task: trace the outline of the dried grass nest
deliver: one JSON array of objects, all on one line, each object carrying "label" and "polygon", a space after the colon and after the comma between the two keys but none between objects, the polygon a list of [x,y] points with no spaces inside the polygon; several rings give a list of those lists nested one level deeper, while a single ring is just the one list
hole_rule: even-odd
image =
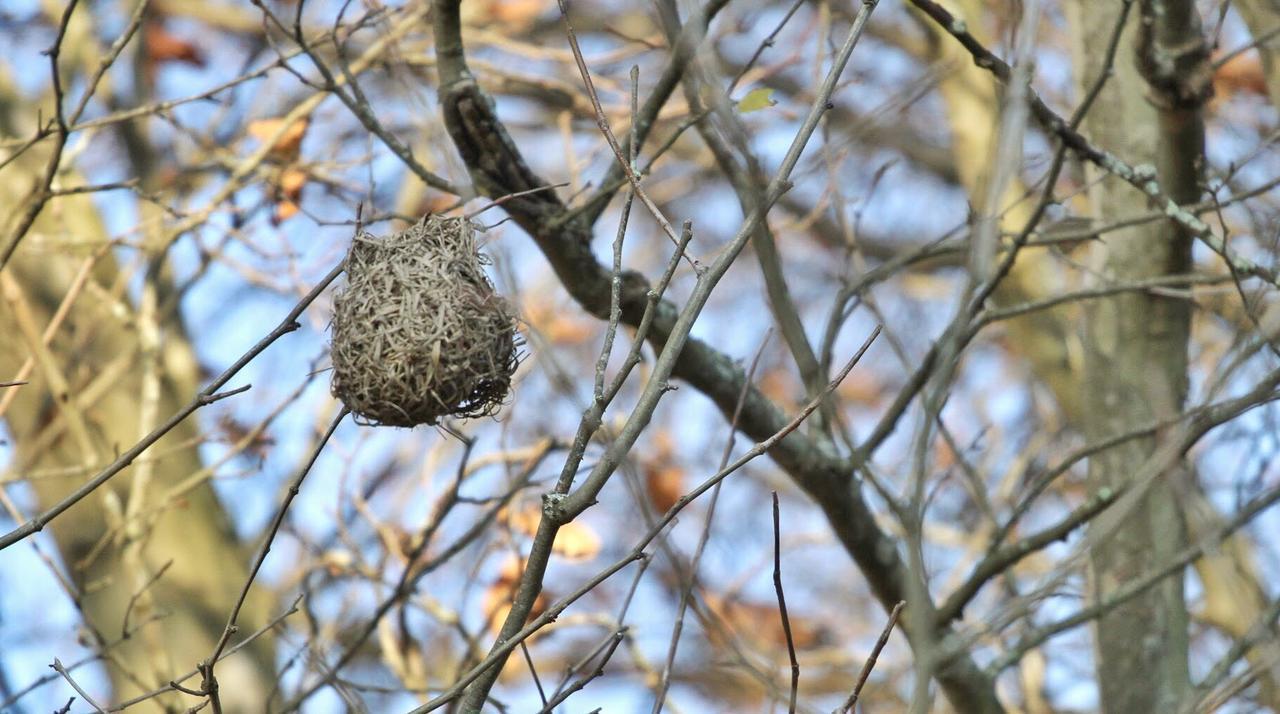
[{"label": "dried grass nest", "polygon": [[442,417],[473,417],[494,414],[507,396],[518,360],[519,341],[513,312],[482,271],[488,259],[477,250],[474,225],[468,219],[429,216],[404,231],[381,239],[362,231],[354,238],[346,261],[346,287],[335,297],[331,347],[333,367],[331,390],[356,416],[371,425],[410,426],[437,423]]}]

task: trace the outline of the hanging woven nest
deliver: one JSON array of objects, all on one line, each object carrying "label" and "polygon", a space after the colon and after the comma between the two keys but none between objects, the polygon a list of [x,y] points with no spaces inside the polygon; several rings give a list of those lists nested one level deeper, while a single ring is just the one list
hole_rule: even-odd
[{"label": "hanging woven nest", "polygon": [[466,219],[429,216],[403,232],[382,239],[363,232],[354,238],[345,266],[346,286],[335,298],[331,350],[333,366],[332,392],[359,418],[371,425],[412,426],[437,423],[442,417],[471,417],[494,414],[507,396],[518,359],[518,341],[513,313],[482,271],[487,259],[477,251],[474,225]]}]

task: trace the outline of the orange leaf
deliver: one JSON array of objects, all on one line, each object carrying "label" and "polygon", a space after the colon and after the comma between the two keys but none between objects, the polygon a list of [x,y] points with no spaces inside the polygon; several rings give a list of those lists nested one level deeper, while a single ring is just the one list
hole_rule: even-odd
[{"label": "orange leaf", "polygon": [[292,201],[296,201],[300,196],[303,187],[309,179],[308,173],[304,170],[295,167],[291,167],[286,169],[281,173],[279,181],[279,187],[282,195],[286,198]]},{"label": "orange leaf", "polygon": [[662,461],[669,460],[672,456],[674,452],[675,441],[670,429],[666,427],[662,427],[653,437],[653,446],[651,452],[655,461]]},{"label": "orange leaf", "polygon": [[535,302],[530,302],[525,309],[527,323],[554,344],[577,344],[591,338],[595,333],[595,323],[581,318],[572,311],[561,310]]},{"label": "orange leaf", "polygon": [[1262,96],[1268,93],[1262,65],[1256,52],[1248,52],[1232,58],[1216,70],[1213,78],[1214,92],[1224,97],[1243,91]]},{"label": "orange leaf", "polygon": [[505,559],[500,567],[499,574],[496,582],[500,582],[509,585],[517,583],[523,572],[525,565],[522,559],[515,556],[510,556]]},{"label": "orange leaf", "polygon": [[523,27],[531,23],[548,10],[550,4],[544,0],[502,0],[492,4],[493,20],[498,22],[512,24]]},{"label": "orange leaf", "polygon": [[935,468],[939,471],[945,471],[953,467],[956,463],[956,455],[948,442],[942,436],[938,436],[935,441],[934,457],[935,463]]},{"label": "orange leaf", "polygon": [[658,513],[666,513],[676,502],[684,492],[684,470],[676,466],[646,468],[646,491],[652,505]]},{"label": "orange leaf", "polygon": [[287,127],[283,127],[286,119],[280,118],[258,119],[250,122],[246,130],[248,135],[261,142],[266,142],[271,140],[279,134],[271,148],[271,153],[279,158],[292,159],[298,155],[301,143],[309,126],[309,118],[304,117],[295,121]]},{"label": "orange leaf", "polygon": [[294,202],[287,200],[282,200],[276,204],[272,217],[273,224],[277,225],[282,222],[296,215],[300,212],[300,207]]},{"label": "orange leaf", "polygon": [[426,214],[442,214],[458,205],[458,198],[449,194],[436,192],[430,192],[418,205],[417,212],[419,215]]},{"label": "orange leaf", "polygon": [[499,25],[507,32],[519,32],[527,28],[541,15],[553,6],[548,0],[485,0],[487,1],[465,3],[462,8],[462,21],[469,26],[490,26]]},{"label": "orange leaf", "polygon": [[202,51],[195,45],[170,33],[159,22],[150,22],[145,25],[143,39],[147,57],[154,62],[174,61],[201,67],[205,66],[205,58]]},{"label": "orange leaf", "polygon": [[595,332],[594,323],[583,319],[571,318],[565,314],[561,314],[559,318],[554,320],[546,334],[554,342],[561,344],[578,344],[590,339]]},{"label": "orange leaf", "polygon": [[[503,562],[499,575],[486,590],[481,600],[481,608],[487,624],[492,634],[497,634],[511,609],[512,600],[518,587],[520,577],[526,565],[520,558],[510,557]],[[535,600],[529,618],[537,617],[545,611],[548,600],[545,592],[541,592]]]},{"label": "orange leaf", "polygon": [[782,404],[790,404],[797,393],[795,380],[789,372],[784,369],[770,369],[759,379],[759,386],[762,393],[772,401]]}]

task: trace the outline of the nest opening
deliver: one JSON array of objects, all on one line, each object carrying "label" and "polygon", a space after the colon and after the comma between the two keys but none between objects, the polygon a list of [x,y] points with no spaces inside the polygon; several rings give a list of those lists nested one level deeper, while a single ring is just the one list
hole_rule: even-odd
[{"label": "nest opening", "polygon": [[436,424],[442,417],[471,417],[491,415],[499,409],[510,389],[512,375],[517,365],[519,344],[513,312],[493,286],[481,267],[488,262],[476,247],[474,224],[463,218],[429,216],[404,231],[381,239],[363,232],[354,238],[345,263],[346,287],[335,296],[331,346],[333,369],[331,392],[360,419],[369,424],[410,427],[422,424]]}]

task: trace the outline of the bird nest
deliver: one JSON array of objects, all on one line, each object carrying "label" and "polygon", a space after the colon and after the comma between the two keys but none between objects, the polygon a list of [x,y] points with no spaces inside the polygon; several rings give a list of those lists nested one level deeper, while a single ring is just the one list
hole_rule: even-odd
[{"label": "bird nest", "polygon": [[518,341],[513,314],[505,300],[496,294],[482,267],[488,261],[476,248],[474,225],[466,219],[430,216],[404,231],[382,239],[363,232],[354,238],[345,264],[346,286],[335,298],[331,350],[333,366],[332,392],[359,418],[372,425],[411,426],[436,423],[445,416],[470,417],[494,414],[507,396],[518,360]]}]

